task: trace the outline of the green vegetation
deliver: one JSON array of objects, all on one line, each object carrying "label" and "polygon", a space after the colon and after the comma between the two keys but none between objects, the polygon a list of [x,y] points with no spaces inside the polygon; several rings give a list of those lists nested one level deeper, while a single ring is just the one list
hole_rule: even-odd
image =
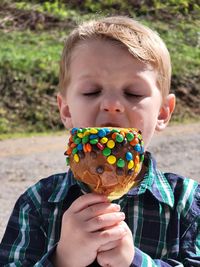
[{"label": "green vegetation", "polygon": [[58,84],[58,65],[64,39],[69,31],[77,22],[101,15],[116,14],[128,15],[136,18],[157,31],[165,41],[171,53],[173,68],[172,90],[178,95],[178,106],[173,120],[182,122],[189,119],[199,119],[200,83],[199,79],[200,75],[200,22],[197,17],[200,13],[200,6],[194,1],[179,0],[161,1],[156,0],[148,1],[126,1],[116,0],[94,1],[90,0],[82,1],[68,0],[54,1],[22,1],[2,0],[0,6],[0,90],[3,101],[0,102],[0,134],[20,133],[37,131],[44,132],[51,130],[58,130],[62,128],[56,106],[56,95]]},{"label": "green vegetation", "polygon": [[[63,40],[67,33],[63,31],[41,32],[33,32],[28,30],[22,32],[18,31],[14,32],[1,32],[0,51],[1,51],[0,58],[0,63],[2,67],[7,67],[12,68],[12,70],[18,71],[24,73],[31,73],[38,76],[44,81],[48,75],[57,76],[58,72],[58,64],[63,45]],[[173,27],[163,22],[147,22],[144,20],[140,20],[145,24],[158,31],[161,36],[165,41],[171,53],[172,61],[174,69],[172,74],[177,75],[184,73],[191,75],[198,71],[198,67],[200,66],[200,48],[199,50],[200,42],[198,32],[198,25],[185,22],[186,23],[178,25],[176,28],[169,28]],[[190,68],[187,67],[189,63]]]},{"label": "green vegetation", "polygon": [[3,2],[15,2],[17,8],[27,9],[31,9],[34,7],[35,10],[42,12],[47,12],[61,18],[65,18],[69,16],[70,12],[75,10],[79,12],[86,13],[100,12],[105,14],[108,13],[119,13],[119,11],[125,13],[141,15],[146,15],[152,13],[157,15],[162,11],[166,12],[170,12],[170,14],[177,15],[177,14],[188,15],[199,12],[200,10],[199,4],[194,0],[170,0],[166,1],[156,0],[141,1],[129,0],[94,0],[86,0],[82,1],[72,0],[71,1],[65,0],[53,0],[49,1],[43,0],[18,0],[14,1],[10,0],[3,0]]},{"label": "green vegetation", "polygon": [[1,32],[1,36],[0,49],[1,52],[0,57],[0,61],[2,66],[6,66],[20,72],[25,73],[33,73],[38,70],[40,70],[39,76],[40,75],[45,77],[46,73],[53,73],[54,76],[57,75],[58,63],[62,47],[62,41],[58,39],[62,37],[55,33],[51,35],[45,32],[38,33],[29,31],[18,32]]}]

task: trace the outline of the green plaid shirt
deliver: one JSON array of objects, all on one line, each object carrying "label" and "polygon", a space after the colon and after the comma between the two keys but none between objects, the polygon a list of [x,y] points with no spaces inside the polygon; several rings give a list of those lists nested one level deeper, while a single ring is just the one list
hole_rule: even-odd
[{"label": "green plaid shirt", "polygon": [[[163,173],[156,169],[156,164],[148,152],[148,170],[139,186],[131,190],[118,201],[126,215],[126,222],[129,226],[132,232],[135,246],[135,256],[131,265],[132,267],[137,266],[183,266],[187,267],[200,266],[200,187],[197,182],[190,179],[181,177],[171,173]],[[82,194],[80,186],[73,177],[71,170],[67,173],[54,175],[40,181],[36,184],[28,189],[18,200],[11,215],[10,219],[0,246],[0,266],[21,267],[33,266],[37,267],[42,266],[49,267],[53,266],[50,260],[60,236],[61,222],[63,214],[68,208],[74,200]],[[99,266],[96,261],[89,266]]]}]

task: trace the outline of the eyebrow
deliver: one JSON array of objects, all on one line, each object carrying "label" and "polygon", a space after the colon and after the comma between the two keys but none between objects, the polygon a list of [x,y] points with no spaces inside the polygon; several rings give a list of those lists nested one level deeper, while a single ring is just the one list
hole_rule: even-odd
[{"label": "eyebrow", "polygon": [[[91,79],[92,78],[97,78],[95,77],[100,78],[96,75],[98,74],[95,75],[87,74],[80,74],[82,75],[78,76],[78,79],[83,80]],[[131,76],[131,81],[133,79],[137,81],[138,79],[138,81],[141,80],[145,80],[143,76],[140,75],[133,72],[132,75],[130,72],[130,76],[128,78],[130,79]]]}]

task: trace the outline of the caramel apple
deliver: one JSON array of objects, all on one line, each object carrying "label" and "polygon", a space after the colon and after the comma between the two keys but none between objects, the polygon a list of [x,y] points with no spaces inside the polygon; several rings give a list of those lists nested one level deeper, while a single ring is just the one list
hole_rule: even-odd
[{"label": "caramel apple", "polygon": [[134,128],[128,128],[94,127],[92,128],[74,128],[70,131],[70,135],[67,150],[64,155],[67,155],[67,161],[76,179],[88,186],[92,192],[106,195],[111,200],[119,198],[126,193],[137,184],[137,176],[140,171],[144,157],[144,146],[141,133],[140,131]]}]

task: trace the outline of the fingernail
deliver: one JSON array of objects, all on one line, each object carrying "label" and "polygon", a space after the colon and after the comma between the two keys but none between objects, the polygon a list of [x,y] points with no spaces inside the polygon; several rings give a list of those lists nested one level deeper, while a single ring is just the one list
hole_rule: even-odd
[{"label": "fingernail", "polygon": [[120,212],[120,217],[123,219],[125,219],[125,213],[124,212]]},{"label": "fingernail", "polygon": [[117,204],[113,204],[114,208],[118,211],[120,211],[121,208],[120,205]]}]

